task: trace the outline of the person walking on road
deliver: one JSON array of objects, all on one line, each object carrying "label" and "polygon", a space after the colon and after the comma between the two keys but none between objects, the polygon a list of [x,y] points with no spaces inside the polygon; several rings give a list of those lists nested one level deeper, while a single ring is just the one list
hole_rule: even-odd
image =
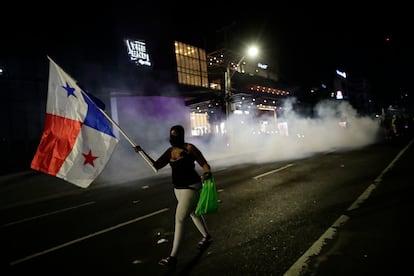
[{"label": "person walking on road", "polygon": [[[202,238],[197,245],[200,250],[203,250],[211,244],[212,239],[203,216],[197,216],[195,212],[201,189],[203,180],[212,178],[211,167],[201,152],[194,144],[185,142],[185,131],[183,125],[173,125],[170,130],[170,146],[156,161],[147,155],[140,146],[135,146],[134,149],[137,153],[141,151],[148,157],[157,171],[169,164],[172,170],[172,182],[177,203],[175,214],[175,227],[173,244],[169,256],[158,261],[160,265],[173,266],[177,264],[177,258],[185,233],[185,223],[190,217],[194,224],[201,234]],[[204,171],[201,177],[195,168],[195,161]]]}]

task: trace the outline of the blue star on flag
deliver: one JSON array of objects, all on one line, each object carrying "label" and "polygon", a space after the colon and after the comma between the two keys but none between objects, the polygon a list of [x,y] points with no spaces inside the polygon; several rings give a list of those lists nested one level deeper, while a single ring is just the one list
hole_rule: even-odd
[{"label": "blue star on flag", "polygon": [[75,88],[71,87],[68,83],[69,82],[66,82],[66,86],[62,86],[67,92],[67,97],[69,97],[71,95],[75,97],[76,97],[75,93],[73,92],[75,92]]}]

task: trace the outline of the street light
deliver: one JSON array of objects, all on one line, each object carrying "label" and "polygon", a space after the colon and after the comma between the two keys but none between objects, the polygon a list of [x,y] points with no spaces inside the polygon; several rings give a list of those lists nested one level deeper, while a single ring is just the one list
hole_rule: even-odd
[{"label": "street light", "polygon": [[[231,62],[228,62],[226,66],[225,78],[225,94],[226,114],[226,115],[227,120],[230,116],[232,112],[232,105],[231,107],[232,100],[231,83],[231,79],[234,74],[236,70],[240,70],[240,66],[246,57],[244,54],[238,62],[236,68],[232,73],[231,70]],[[247,56],[251,57],[255,57],[258,53],[258,49],[256,46],[252,46],[248,48],[247,52]]]}]

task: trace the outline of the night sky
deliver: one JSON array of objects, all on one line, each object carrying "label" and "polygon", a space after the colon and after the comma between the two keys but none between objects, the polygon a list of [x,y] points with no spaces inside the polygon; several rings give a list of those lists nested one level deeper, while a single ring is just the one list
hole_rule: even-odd
[{"label": "night sky", "polygon": [[78,55],[92,61],[110,58],[118,40],[128,35],[138,36],[150,33],[161,43],[165,43],[162,33],[168,33],[178,40],[204,48],[209,52],[222,48],[229,48],[238,52],[252,43],[258,44],[262,55],[279,74],[281,80],[291,83],[304,84],[317,84],[331,78],[336,68],[348,72],[349,76],[361,76],[371,81],[376,94],[391,101],[402,93],[409,93],[413,97],[413,86],[412,81],[414,57],[411,39],[413,22],[408,2],[401,2],[366,4],[347,2],[335,2],[331,4],[304,4],[299,2],[280,6],[275,2],[236,3],[238,6],[221,7],[223,4],[211,2],[179,2],[175,4],[131,2],[115,1],[90,4],[69,1],[46,4],[33,3],[25,4],[12,4],[1,9],[8,12],[2,27],[2,41],[0,58],[6,55],[28,54],[52,55],[63,51],[67,56]]}]

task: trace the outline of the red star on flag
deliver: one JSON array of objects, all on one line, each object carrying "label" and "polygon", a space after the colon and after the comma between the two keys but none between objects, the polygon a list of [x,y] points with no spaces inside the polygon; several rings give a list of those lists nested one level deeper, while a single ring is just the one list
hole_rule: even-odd
[{"label": "red star on flag", "polygon": [[91,150],[89,150],[89,152],[87,154],[83,153],[82,154],[85,158],[85,160],[83,164],[84,165],[89,164],[93,166],[94,168],[94,160],[98,158],[97,156],[93,156],[91,152]]}]

